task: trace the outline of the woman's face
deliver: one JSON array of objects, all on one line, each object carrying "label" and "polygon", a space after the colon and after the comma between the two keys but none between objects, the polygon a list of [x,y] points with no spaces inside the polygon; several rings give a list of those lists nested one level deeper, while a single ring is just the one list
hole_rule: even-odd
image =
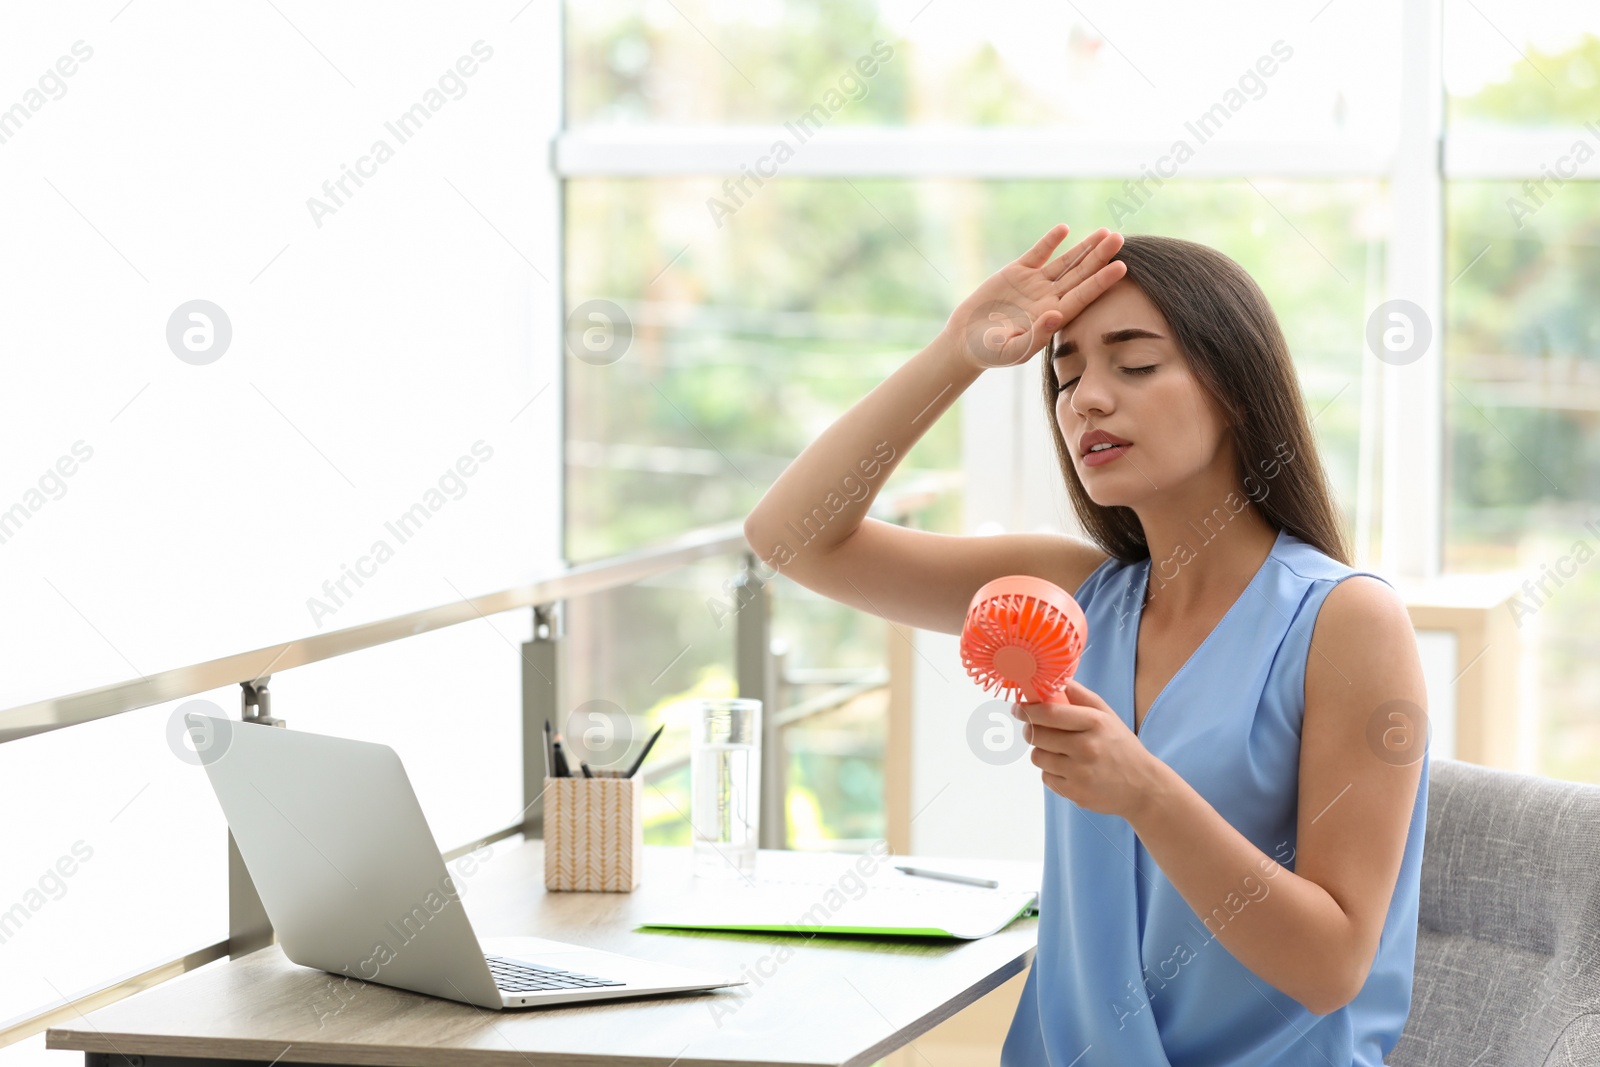
[{"label": "woman's face", "polygon": [[[1054,367],[1059,389],[1054,413],[1087,494],[1097,505],[1134,507],[1166,497],[1176,487],[1199,489],[1211,482],[1233,479],[1232,443],[1227,424],[1190,369],[1162,315],[1138,287],[1125,276],[1055,334]],[[1112,453],[1116,458],[1090,465],[1081,438],[1096,429],[1132,443]]]}]

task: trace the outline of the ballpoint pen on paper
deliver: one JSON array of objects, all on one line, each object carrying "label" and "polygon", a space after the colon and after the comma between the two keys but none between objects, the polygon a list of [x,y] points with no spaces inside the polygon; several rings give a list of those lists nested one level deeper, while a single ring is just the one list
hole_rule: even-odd
[{"label": "ballpoint pen on paper", "polygon": [[653,732],[639,755],[634,761],[624,776],[632,778],[638,770],[643,760],[663,730],[665,724],[663,723]]},{"label": "ballpoint pen on paper", "polygon": [[910,875],[922,876],[988,888],[998,888],[999,881],[951,873],[907,866],[896,865],[895,869]]}]

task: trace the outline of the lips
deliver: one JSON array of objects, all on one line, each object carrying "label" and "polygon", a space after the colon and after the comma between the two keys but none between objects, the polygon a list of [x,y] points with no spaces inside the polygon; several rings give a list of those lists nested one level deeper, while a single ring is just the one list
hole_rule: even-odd
[{"label": "lips", "polygon": [[1082,464],[1089,469],[1113,462],[1128,451],[1133,445],[1128,445],[1117,445],[1099,450],[1086,453],[1082,458]]},{"label": "lips", "polygon": [[1079,444],[1080,454],[1087,456],[1095,446],[1101,444],[1124,445],[1131,445],[1131,442],[1107,431],[1097,429],[1086,433],[1080,438]]}]

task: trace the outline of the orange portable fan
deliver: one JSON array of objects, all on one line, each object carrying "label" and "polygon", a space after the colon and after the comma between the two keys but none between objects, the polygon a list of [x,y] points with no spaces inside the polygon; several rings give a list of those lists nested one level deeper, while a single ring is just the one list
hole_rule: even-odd
[{"label": "orange portable fan", "polygon": [[1064,686],[1076,669],[1086,643],[1087,629],[1085,615],[1073,597],[1055,584],[1033,576],[1015,575],[997,578],[981,587],[971,601],[960,640],[961,659],[970,676],[988,691],[1018,701],[1018,693],[1032,703],[1065,703]]}]

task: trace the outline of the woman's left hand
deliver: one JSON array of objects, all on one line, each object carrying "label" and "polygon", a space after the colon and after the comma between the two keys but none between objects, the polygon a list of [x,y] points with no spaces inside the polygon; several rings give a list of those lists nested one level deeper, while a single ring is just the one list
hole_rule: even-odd
[{"label": "woman's left hand", "polygon": [[1033,747],[1030,758],[1040,768],[1045,786],[1093,813],[1118,815],[1130,819],[1154,797],[1163,764],[1144,745],[1105,700],[1075,679],[1069,679],[1064,690],[1068,703],[1013,703],[1012,714],[1024,723],[1023,736]]}]

